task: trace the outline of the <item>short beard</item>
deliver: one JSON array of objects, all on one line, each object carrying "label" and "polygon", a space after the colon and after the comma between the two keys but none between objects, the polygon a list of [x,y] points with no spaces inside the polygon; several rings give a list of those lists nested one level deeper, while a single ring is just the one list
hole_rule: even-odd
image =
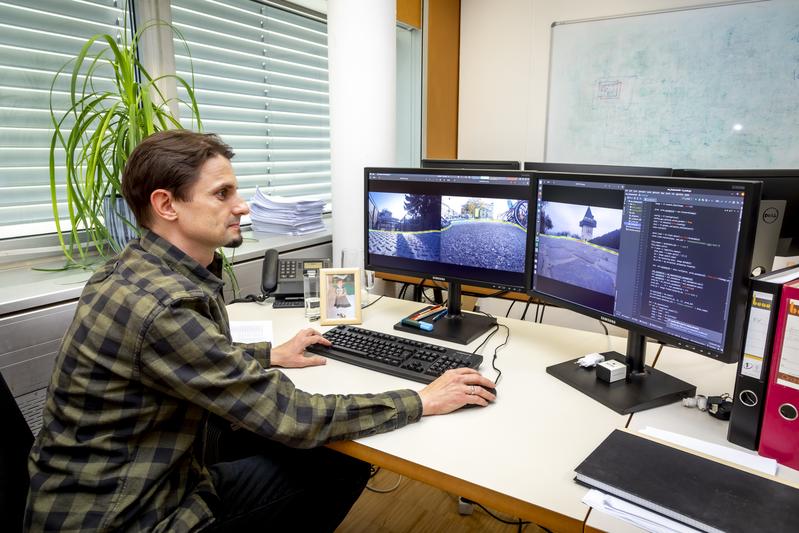
[{"label": "short beard", "polygon": [[243,241],[243,237],[240,233],[238,236],[233,238],[229,241],[222,245],[223,247],[228,248],[236,248],[242,245]]}]

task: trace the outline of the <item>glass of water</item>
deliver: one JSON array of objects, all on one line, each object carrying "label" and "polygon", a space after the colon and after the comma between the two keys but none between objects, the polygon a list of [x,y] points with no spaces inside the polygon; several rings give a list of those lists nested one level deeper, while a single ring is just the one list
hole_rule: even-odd
[{"label": "glass of water", "polygon": [[304,313],[307,320],[316,320],[320,318],[320,279],[315,270],[308,270],[303,277],[304,301]]}]

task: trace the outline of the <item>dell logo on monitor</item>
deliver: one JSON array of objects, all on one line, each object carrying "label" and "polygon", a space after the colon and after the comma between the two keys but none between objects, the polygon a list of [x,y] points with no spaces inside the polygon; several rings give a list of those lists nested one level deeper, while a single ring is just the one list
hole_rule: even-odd
[{"label": "dell logo on monitor", "polygon": [[767,224],[771,224],[777,221],[779,214],[778,210],[773,207],[769,207],[763,212],[762,216],[762,220]]}]

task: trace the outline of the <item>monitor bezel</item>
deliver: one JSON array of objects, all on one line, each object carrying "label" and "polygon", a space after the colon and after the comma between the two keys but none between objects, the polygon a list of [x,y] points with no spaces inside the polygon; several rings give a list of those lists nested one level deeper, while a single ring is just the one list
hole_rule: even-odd
[{"label": "monitor bezel", "polygon": [[671,168],[665,167],[632,166],[582,163],[540,162],[526,161],[523,166],[525,171],[554,172],[561,172],[579,174],[595,174],[618,175],[645,176],[668,177],[673,175]]},{"label": "monitor bezel", "polygon": [[[530,277],[531,261],[529,232],[530,210],[533,205],[533,191],[537,190],[537,186],[533,181],[532,172],[516,170],[444,169],[437,168],[432,169],[389,167],[364,167],[364,212],[365,216],[364,225],[364,261],[365,269],[417,278],[422,278],[444,283],[453,282],[476,287],[523,293],[527,291],[527,281]],[[511,285],[485,281],[464,276],[442,275],[434,275],[416,270],[389,267],[374,264],[370,261],[368,216],[369,208],[369,173],[386,173],[432,175],[448,175],[461,176],[466,175],[508,177],[526,177],[530,179],[530,184],[527,188],[528,214],[528,233],[525,245],[525,262],[521,285]]]},{"label": "monitor bezel", "polygon": [[519,160],[474,160],[452,159],[421,159],[420,164],[420,168],[425,169],[438,169],[461,170],[468,169],[487,170],[510,171],[522,171],[522,166]]},{"label": "monitor bezel", "polygon": [[[738,362],[743,346],[742,336],[734,333],[743,331],[749,292],[749,252],[753,249],[760,197],[761,183],[756,181],[642,176],[546,172],[531,171],[536,175],[534,197],[538,202],[538,184],[541,179],[556,179],[621,183],[627,185],[668,185],[707,189],[730,190],[736,187],[746,193],[741,220],[741,231],[736,252],[730,307],[722,350],[717,350],[676,336],[598,311],[594,309],[533,289],[533,259],[528,257],[527,294],[547,302],[638,334],[727,363]],[[537,230],[537,214],[534,231],[530,231],[528,222],[528,251],[535,250],[535,238]]]}]

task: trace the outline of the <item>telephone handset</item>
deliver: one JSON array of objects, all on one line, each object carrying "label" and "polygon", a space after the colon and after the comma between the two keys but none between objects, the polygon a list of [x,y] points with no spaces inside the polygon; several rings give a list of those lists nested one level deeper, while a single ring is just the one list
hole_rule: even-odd
[{"label": "telephone handset", "polygon": [[302,258],[280,259],[277,250],[271,249],[265,253],[262,275],[262,291],[265,296],[274,296],[276,300],[297,300],[302,307],[303,297],[303,276],[306,271],[311,270],[317,271],[321,268],[330,268],[331,260],[327,258],[312,259]]}]

